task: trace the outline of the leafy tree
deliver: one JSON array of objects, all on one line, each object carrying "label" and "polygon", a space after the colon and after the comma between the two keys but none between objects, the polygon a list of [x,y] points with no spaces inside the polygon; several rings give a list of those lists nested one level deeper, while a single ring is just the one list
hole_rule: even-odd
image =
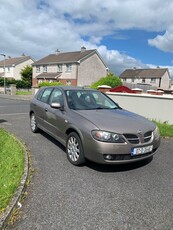
[{"label": "leafy tree", "polygon": [[22,71],[20,73],[22,77],[22,80],[29,83],[31,88],[32,84],[32,66],[27,65],[27,66],[20,70]]},{"label": "leafy tree", "polygon": [[99,86],[103,85],[107,85],[111,87],[111,88],[115,88],[114,87],[122,85],[121,79],[113,74],[114,73],[111,73],[109,74],[105,77],[103,77],[98,81],[92,84],[91,87],[91,88],[98,89]]}]

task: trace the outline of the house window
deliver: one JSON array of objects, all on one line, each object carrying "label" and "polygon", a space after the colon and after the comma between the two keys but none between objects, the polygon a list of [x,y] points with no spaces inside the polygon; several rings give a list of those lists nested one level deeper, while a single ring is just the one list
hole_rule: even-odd
[{"label": "house window", "polygon": [[58,70],[58,72],[62,72],[62,64],[58,64],[57,66]]},{"label": "house window", "polygon": [[156,78],[151,78],[151,83],[156,83]]},{"label": "house window", "polygon": [[43,72],[45,73],[46,72],[47,74],[47,65],[43,65]]},{"label": "house window", "polygon": [[134,83],[134,78],[133,79],[132,77],[131,82]]},{"label": "house window", "polygon": [[146,81],[146,79],[144,77],[142,80],[142,83],[145,83]]},{"label": "house window", "polygon": [[123,81],[126,82],[126,78],[123,78]]},{"label": "house window", "polygon": [[44,81],[40,79],[39,78],[38,83],[42,83]]},{"label": "house window", "polygon": [[67,72],[71,72],[72,70],[72,64],[66,64],[66,70]]},{"label": "house window", "polygon": [[40,66],[36,66],[36,73],[39,73],[40,71]]}]

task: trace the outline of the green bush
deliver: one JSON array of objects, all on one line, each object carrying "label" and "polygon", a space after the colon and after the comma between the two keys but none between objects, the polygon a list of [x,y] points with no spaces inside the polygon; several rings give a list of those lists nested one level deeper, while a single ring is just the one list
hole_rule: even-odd
[{"label": "green bush", "polygon": [[60,82],[44,82],[37,84],[40,86],[38,87],[49,86],[60,86],[64,85]]},{"label": "green bush", "polygon": [[[6,85],[6,87],[8,87],[12,84],[15,84],[17,89],[21,88],[22,89],[26,88],[30,89],[32,86],[30,82],[22,80],[14,80],[14,79],[12,80],[6,79],[5,83]],[[4,85],[4,78],[0,77],[0,86],[3,87]]]},{"label": "green bush", "polygon": [[16,80],[16,84],[15,82],[16,86],[17,87],[15,88],[20,89],[18,88],[23,89],[29,88],[27,89],[31,88],[31,83],[27,81],[20,80]]},{"label": "green bush", "polygon": [[[13,78],[13,80],[5,79],[5,84],[7,87],[11,85],[12,84],[16,84],[16,82]],[[2,77],[0,77],[0,85],[1,87],[4,86],[4,78]]]},{"label": "green bush", "polygon": [[94,89],[98,89],[99,86],[103,85],[107,85],[111,87],[112,88],[119,86],[123,85],[122,84],[122,82],[120,78],[111,73],[109,74],[107,75],[109,76],[103,77],[98,81],[92,84],[90,87]]}]

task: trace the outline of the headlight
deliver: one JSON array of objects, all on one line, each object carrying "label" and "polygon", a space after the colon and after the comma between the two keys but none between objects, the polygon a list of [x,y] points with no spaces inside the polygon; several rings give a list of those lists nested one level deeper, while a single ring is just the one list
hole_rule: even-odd
[{"label": "headlight", "polygon": [[159,139],[160,137],[159,127],[158,129],[157,125],[154,131],[153,130],[154,137],[155,139]]},{"label": "headlight", "polygon": [[92,133],[93,138],[99,141],[105,142],[116,143],[125,143],[125,140],[123,138],[120,134],[110,132],[98,130],[93,130]]}]

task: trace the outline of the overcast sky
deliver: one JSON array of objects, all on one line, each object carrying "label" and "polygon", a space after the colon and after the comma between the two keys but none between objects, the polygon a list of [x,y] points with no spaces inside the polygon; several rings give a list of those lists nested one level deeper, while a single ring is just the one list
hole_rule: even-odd
[{"label": "overcast sky", "polygon": [[[23,53],[32,57],[36,60],[55,52],[57,48],[62,52],[75,51],[80,50],[81,46],[85,46],[88,49],[97,49],[112,72],[118,75],[126,69],[135,67],[140,68],[154,68],[158,66],[168,68],[172,77],[173,75],[173,0],[130,0],[66,0],[0,0],[0,52],[12,57],[18,57]],[[0,59],[4,59],[1,55]]]}]

